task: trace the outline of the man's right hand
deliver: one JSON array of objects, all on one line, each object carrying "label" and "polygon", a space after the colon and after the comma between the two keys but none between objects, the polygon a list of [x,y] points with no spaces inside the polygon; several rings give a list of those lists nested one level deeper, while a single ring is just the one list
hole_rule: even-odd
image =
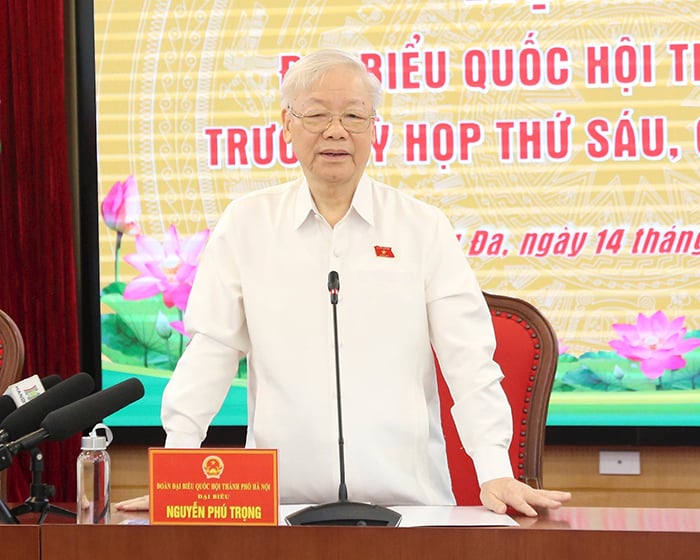
[{"label": "man's right hand", "polygon": [[150,503],[149,495],[145,495],[116,503],[115,508],[119,511],[148,511]]}]

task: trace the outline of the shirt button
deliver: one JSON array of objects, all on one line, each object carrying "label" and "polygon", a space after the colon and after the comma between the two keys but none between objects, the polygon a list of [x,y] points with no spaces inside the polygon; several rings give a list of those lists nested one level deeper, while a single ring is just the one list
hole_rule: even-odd
[{"label": "shirt button", "polygon": [[336,257],[340,257],[341,253],[340,249],[336,248],[334,248],[333,251],[333,255]]}]

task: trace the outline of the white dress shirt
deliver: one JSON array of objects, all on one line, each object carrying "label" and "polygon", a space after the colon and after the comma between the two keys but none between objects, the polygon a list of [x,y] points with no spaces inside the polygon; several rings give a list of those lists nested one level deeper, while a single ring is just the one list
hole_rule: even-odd
[{"label": "white dress shirt", "polygon": [[338,499],[339,472],[333,315],[327,284],[329,271],[338,271],[340,286],[337,310],[346,479],[350,500],[386,504],[454,504],[442,433],[432,345],[456,402],[452,412],[464,446],[474,460],[480,482],[513,474],[507,454],[512,431],[510,410],[500,383],[502,372],[492,358],[496,341],[485,300],[447,219],[441,211],[363,175],[347,214],[332,228],[317,211],[304,179],[251,193],[229,204],[205,249],[184,318],[192,338],[163,395],[162,416],[168,447],[199,447],[210,423],[221,407],[241,357],[248,355],[248,446],[278,450],[281,503],[321,503]]}]

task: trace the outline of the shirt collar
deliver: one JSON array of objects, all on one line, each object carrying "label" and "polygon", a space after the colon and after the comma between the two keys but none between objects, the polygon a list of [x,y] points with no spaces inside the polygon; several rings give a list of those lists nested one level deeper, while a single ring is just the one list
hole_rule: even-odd
[{"label": "shirt collar", "polygon": [[[369,177],[363,174],[359,182],[352,200],[351,207],[364,220],[371,225],[374,223],[374,218],[372,198],[372,182]],[[311,215],[318,213],[318,211],[313,200],[306,180],[302,178],[297,184],[297,191],[296,202],[294,210],[294,229],[299,228],[307,219]]]},{"label": "shirt collar", "polygon": [[367,175],[363,174],[354,195],[351,207],[354,208],[358,215],[370,225],[374,224],[373,202],[372,191],[372,181]]},{"label": "shirt collar", "polygon": [[309,216],[314,215],[317,211],[314,203],[306,180],[302,178],[297,183],[295,186],[297,190],[293,224],[294,229],[298,229],[306,220]]}]

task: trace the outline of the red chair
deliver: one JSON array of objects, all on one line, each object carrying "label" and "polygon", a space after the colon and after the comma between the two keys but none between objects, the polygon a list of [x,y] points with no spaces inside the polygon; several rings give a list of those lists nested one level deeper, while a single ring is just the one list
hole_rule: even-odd
[{"label": "red chair", "polygon": [[19,329],[14,322],[4,311],[0,310],[0,395],[12,384],[19,381],[24,364],[25,354],[23,339]]},{"label": "red chair", "polygon": [[[520,480],[536,488],[542,488],[541,464],[548,404],[557,364],[558,350],[556,334],[549,322],[535,307],[523,300],[512,297],[484,293],[492,317],[496,339],[495,361],[500,365],[505,376],[502,383],[512,410],[514,433],[509,452],[514,474]],[[449,411],[453,402],[436,359],[443,428],[446,441],[448,462],[452,479],[453,490],[458,505],[481,505],[475,470],[461,443]]]},{"label": "red chair", "polygon": [[[2,395],[9,386],[19,380],[21,376],[25,358],[25,349],[23,339],[19,329],[14,321],[4,312],[0,309],[0,395]],[[6,471],[0,471],[0,500],[6,500]]]}]

